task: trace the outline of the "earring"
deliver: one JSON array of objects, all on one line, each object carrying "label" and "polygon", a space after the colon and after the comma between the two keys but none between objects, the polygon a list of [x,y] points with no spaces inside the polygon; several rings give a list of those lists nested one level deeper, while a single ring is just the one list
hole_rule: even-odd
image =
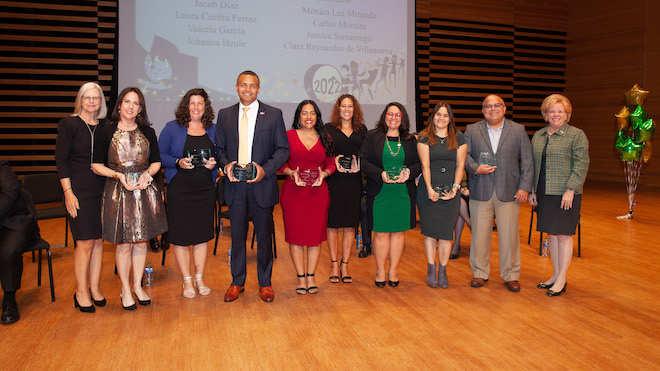
[{"label": "earring", "polygon": [[118,109],[118,112],[121,112],[121,109]]}]

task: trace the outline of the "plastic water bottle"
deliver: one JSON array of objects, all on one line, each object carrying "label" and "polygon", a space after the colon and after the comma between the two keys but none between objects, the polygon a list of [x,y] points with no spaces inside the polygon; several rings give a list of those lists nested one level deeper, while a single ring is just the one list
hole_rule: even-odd
[{"label": "plastic water bottle", "polygon": [[218,233],[219,235],[223,234],[223,222],[221,219],[219,222],[219,226]]},{"label": "plastic water bottle", "polygon": [[548,238],[545,238],[542,247],[542,256],[547,257],[548,255],[548,246],[549,246],[548,242]]},{"label": "plastic water bottle", "polygon": [[228,251],[228,265],[231,265],[231,255],[232,247],[230,244]]},{"label": "plastic water bottle", "polygon": [[356,248],[357,250],[361,250],[363,247],[363,241],[362,237],[361,232],[358,232],[357,236],[356,237]]},{"label": "plastic water bottle", "polygon": [[153,268],[150,262],[148,262],[145,268],[144,285],[147,286],[152,286],[153,284]]}]

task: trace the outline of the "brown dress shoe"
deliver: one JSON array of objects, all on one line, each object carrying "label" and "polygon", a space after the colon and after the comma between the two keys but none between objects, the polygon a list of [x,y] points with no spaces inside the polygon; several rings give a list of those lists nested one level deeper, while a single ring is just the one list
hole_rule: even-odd
[{"label": "brown dress shoe", "polygon": [[261,299],[265,302],[272,302],[274,299],[274,292],[271,285],[267,287],[260,287],[260,293]]},{"label": "brown dress shoe", "polygon": [[478,288],[484,286],[485,282],[489,281],[487,280],[489,279],[477,278],[476,277],[472,279],[470,285],[473,287]]},{"label": "brown dress shoe", "polygon": [[237,286],[231,285],[230,287],[225,294],[224,299],[225,302],[230,302],[236,300],[239,296],[244,290],[244,286]]},{"label": "brown dress shoe", "polygon": [[519,292],[521,288],[519,283],[517,280],[514,280],[506,282],[506,286],[508,290],[515,292]]}]

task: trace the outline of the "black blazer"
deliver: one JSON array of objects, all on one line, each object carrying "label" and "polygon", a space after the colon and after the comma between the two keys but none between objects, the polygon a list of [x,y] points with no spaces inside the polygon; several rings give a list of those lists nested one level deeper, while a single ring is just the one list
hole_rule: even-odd
[{"label": "black blazer", "polygon": [[[383,149],[385,144],[386,137],[386,133],[378,129],[372,129],[367,134],[362,143],[359,154],[361,165],[361,170],[367,177],[366,191],[371,204],[375,197],[381,190],[383,183],[381,175],[384,170],[382,162]],[[416,190],[415,179],[421,172],[421,166],[417,152],[416,141],[415,137],[411,135],[409,139],[401,139],[402,146],[405,154],[404,165],[410,169],[410,176],[406,183],[407,188],[411,203],[411,228],[414,228],[416,224]]]},{"label": "black blazer", "polygon": [[24,234],[28,241],[33,239],[39,235],[39,231],[33,204],[31,208],[21,194],[21,189],[19,181],[8,162],[4,160],[0,160],[0,227],[8,229]]}]

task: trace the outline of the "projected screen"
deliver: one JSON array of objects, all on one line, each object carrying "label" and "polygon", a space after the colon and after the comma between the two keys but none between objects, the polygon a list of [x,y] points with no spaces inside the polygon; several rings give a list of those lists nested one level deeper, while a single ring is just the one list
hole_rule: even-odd
[{"label": "projected screen", "polygon": [[373,128],[387,102],[397,101],[405,105],[414,128],[415,110],[414,49],[414,2],[403,0],[275,0],[267,1],[173,0],[119,0],[119,90],[129,86],[138,86],[144,92],[150,118],[157,132],[174,117],[176,106],[187,90],[198,86],[209,92],[215,112],[238,102],[235,86],[238,74],[244,70],[252,70],[259,75],[261,83],[259,100],[283,110],[285,123],[290,126],[297,103],[305,99],[313,99],[318,103],[327,123],[333,103],[343,93],[353,94],[362,105],[367,126]]}]

